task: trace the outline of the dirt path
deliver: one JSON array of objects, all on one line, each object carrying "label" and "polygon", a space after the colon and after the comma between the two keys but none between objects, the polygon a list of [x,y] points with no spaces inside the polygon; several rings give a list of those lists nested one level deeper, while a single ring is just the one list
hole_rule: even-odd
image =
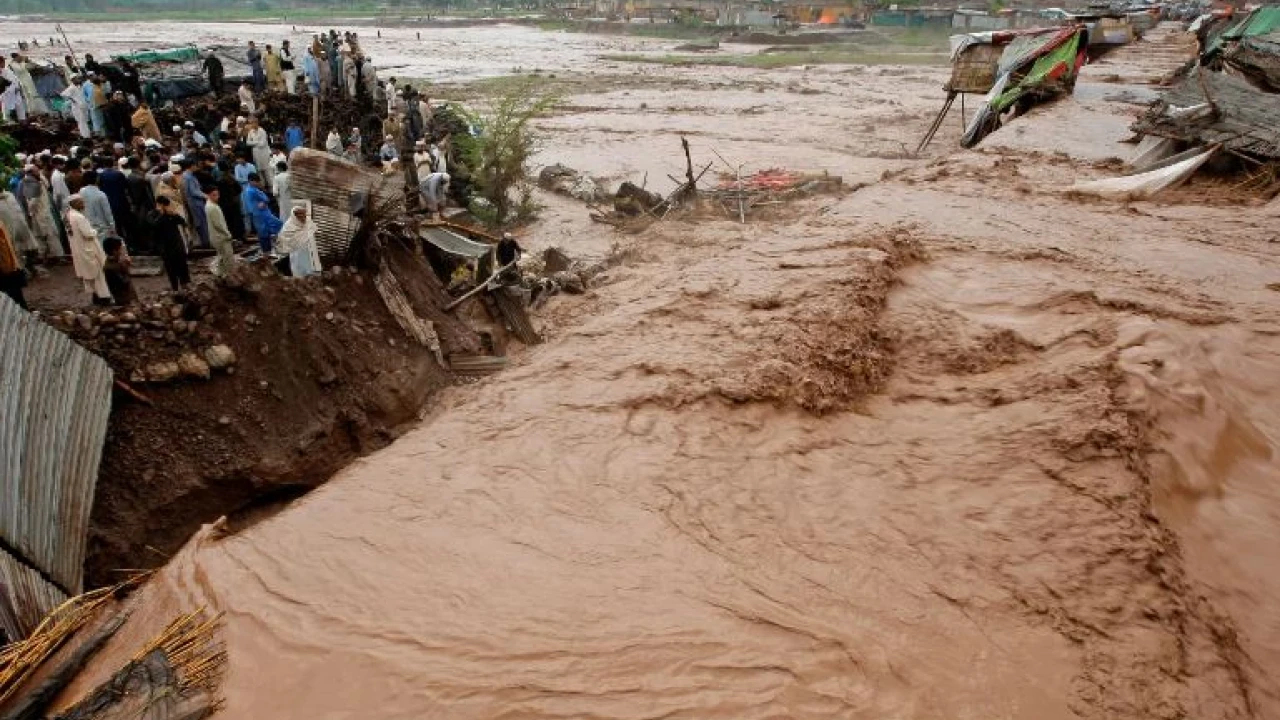
[{"label": "dirt path", "polygon": [[[226,717],[672,718],[1265,718],[1280,713],[1277,581],[1269,551],[1276,543],[1279,343],[1273,308],[1280,267],[1260,230],[1269,218],[1261,207],[1079,202],[1059,192],[1067,180],[1111,172],[1066,154],[1082,136],[1057,136],[1053,128],[1085,122],[1113,156],[1130,106],[1090,92],[1004,127],[984,151],[913,161],[867,156],[917,137],[940,96],[882,97],[878,79],[854,108],[836,89],[866,74],[826,69],[801,81],[832,86],[761,115],[739,113],[751,94],[726,86],[668,93],[672,111],[628,132],[628,112],[580,112],[555,119],[548,155],[577,153],[640,170],[683,128],[703,132],[702,142],[769,165],[796,158],[876,183],[836,200],[810,202],[794,220],[741,226],[731,221],[664,222],[633,238],[607,234],[569,204],[557,204],[528,242],[598,250],[623,241],[632,259],[581,300],[559,300],[548,309],[549,339],[501,375],[445,394],[424,424],[270,519],[231,537],[202,533],[140,595],[138,611],[107,653],[120,657],[180,607],[208,604],[227,613]],[[648,102],[617,92],[580,99],[600,106]],[[99,682],[110,663],[100,663],[76,688]],[[845,139],[857,127],[881,145]],[[770,72],[760,82],[798,80]]]}]

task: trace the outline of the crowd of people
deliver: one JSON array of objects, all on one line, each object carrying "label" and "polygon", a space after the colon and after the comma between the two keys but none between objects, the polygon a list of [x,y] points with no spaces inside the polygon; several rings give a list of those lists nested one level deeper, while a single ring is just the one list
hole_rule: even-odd
[{"label": "crowd of people", "polygon": [[[136,68],[116,61],[109,71],[88,54],[81,63],[67,56],[67,111],[76,123],[80,144],[18,157],[23,167],[0,192],[0,290],[25,306],[22,289],[30,279],[44,277],[50,265],[70,262],[91,303],[120,305],[133,299],[127,271],[134,255],[159,255],[173,291],[192,282],[187,260],[194,251],[215,251],[214,275],[225,275],[236,260],[235,245],[255,236],[263,256],[275,258],[284,273],[302,277],[322,269],[315,244],[316,226],[305,204],[294,204],[287,156],[305,143],[305,133],[295,120],[282,128],[265,128],[258,118],[271,92],[320,94],[372,106],[384,117],[381,147],[354,127],[345,137],[334,127],[325,139],[325,150],[352,163],[379,165],[386,172],[403,172],[402,162],[412,162],[423,203],[438,218],[447,201],[449,137],[427,137],[432,110],[429,100],[409,86],[378,80],[371,59],[361,51],[356,34],[331,32],[315,36],[299,64],[287,39],[277,49],[248,42],[245,58],[253,74],[238,90],[242,114],[222,118],[215,127],[198,127],[192,119],[166,129],[159,125]],[[0,64],[0,78],[14,78],[0,89],[6,120],[24,121],[29,93],[19,63]],[[211,53],[202,62],[213,94],[225,92],[222,63]]]}]

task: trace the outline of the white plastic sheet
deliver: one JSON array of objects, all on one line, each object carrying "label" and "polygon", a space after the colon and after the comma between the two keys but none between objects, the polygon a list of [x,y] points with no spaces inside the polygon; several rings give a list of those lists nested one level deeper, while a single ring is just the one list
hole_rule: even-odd
[{"label": "white plastic sheet", "polygon": [[1141,199],[1150,197],[1162,191],[1181,184],[1193,174],[1219,150],[1218,145],[1178,162],[1145,172],[1132,175],[1080,183],[1071,186],[1067,191],[1091,194],[1107,197],[1124,197],[1132,199]]}]

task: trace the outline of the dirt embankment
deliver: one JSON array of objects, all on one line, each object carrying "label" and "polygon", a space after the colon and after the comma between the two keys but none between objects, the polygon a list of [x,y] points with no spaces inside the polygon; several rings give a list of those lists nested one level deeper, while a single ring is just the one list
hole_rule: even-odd
[{"label": "dirt embankment", "polygon": [[[230,513],[234,522],[249,509],[298,495],[323,482],[352,459],[388,444],[414,419],[434,392],[454,382],[451,374],[396,324],[369,276],[339,269],[309,280],[284,279],[270,269],[253,269],[244,288],[193,292],[202,333],[233,348],[238,359],[230,375],[215,372],[211,381],[139,386],[153,407],[120,394],[112,413],[91,522],[86,578],[89,587],[119,580],[117,569],[159,566],[202,525]],[[389,252],[389,262],[417,315],[433,323],[445,354],[477,351],[480,339],[465,324],[439,310],[449,299],[423,260],[403,246]],[[80,338],[100,351],[127,378],[140,366],[159,357],[165,346],[142,352]]]}]

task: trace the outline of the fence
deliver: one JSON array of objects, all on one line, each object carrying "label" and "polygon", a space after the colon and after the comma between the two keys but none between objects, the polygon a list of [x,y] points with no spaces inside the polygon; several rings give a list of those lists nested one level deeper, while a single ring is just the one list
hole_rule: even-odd
[{"label": "fence", "polygon": [[89,519],[110,407],[112,372],[104,361],[0,295],[0,440],[0,625],[11,638],[23,637],[41,616],[66,596],[80,594]]}]

